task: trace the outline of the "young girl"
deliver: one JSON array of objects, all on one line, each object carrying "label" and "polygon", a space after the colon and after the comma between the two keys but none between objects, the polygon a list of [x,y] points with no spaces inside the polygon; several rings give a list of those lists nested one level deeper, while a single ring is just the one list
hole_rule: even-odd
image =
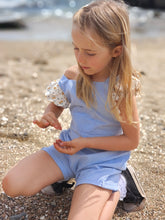
[{"label": "young girl", "polygon": [[62,130],[61,124],[59,123],[58,119],[64,108],[70,107],[72,118],[70,128],[66,130],[61,131],[60,139],[55,141],[54,145],[44,148],[19,162],[6,176],[3,181],[3,186],[4,190],[8,195],[13,196],[25,195],[26,196],[32,195],[38,192],[43,188],[55,182],[75,177],[76,181],[76,187],[74,192],[68,219],[71,220],[91,219],[98,220],[107,220],[111,219],[120,196],[118,190],[122,171],[126,169],[126,163],[130,156],[130,151],[136,148],[139,142],[139,120],[136,105],[135,95],[138,90],[137,84],[138,80],[138,76],[132,67],[130,56],[130,51],[129,20],[126,6],[123,1],[107,0],[95,1],[79,10],[73,17],[72,35],[74,51],[78,66],[77,77],[66,72],[60,80],[52,82],[48,88],[46,93],[51,103],[48,105],[42,118],[34,121],[39,127],[44,128],[52,126],[57,129]]}]

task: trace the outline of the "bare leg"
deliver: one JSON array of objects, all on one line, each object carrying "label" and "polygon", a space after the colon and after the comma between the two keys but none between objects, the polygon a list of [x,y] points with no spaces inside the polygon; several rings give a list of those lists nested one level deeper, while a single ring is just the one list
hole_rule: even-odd
[{"label": "bare leg", "polygon": [[115,192],[113,193],[112,193],[110,197],[106,203],[102,211],[100,218],[100,220],[111,220],[112,218],[118,203],[120,197],[120,193],[119,192]]},{"label": "bare leg", "polygon": [[27,157],[22,160],[14,167],[8,172],[4,179],[2,184],[3,188],[7,195],[13,197],[22,195],[27,196],[33,195],[40,191],[42,188],[52,183],[63,179],[63,175],[60,169],[51,157],[45,151],[41,150]]},{"label": "bare leg", "polygon": [[104,208],[107,201],[110,197],[112,193],[110,190],[103,189],[97,186],[92,185],[88,184],[84,184],[77,186],[74,192],[72,202],[70,211],[69,215],[68,220],[82,220],[86,219],[95,220],[100,220],[100,218],[102,211]]}]

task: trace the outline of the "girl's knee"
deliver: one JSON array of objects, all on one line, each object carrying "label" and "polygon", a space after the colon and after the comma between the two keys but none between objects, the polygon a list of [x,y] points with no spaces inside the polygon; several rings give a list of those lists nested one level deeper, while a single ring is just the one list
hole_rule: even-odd
[{"label": "girl's knee", "polygon": [[94,220],[99,220],[100,218],[101,213],[107,201],[112,193],[110,190],[103,189],[98,186],[97,186],[90,184],[82,184],[78,186],[77,186],[75,190],[73,195],[71,207],[68,220],[75,220],[86,219],[86,217],[87,215],[89,219]]},{"label": "girl's knee", "polygon": [[12,174],[8,173],[4,178],[2,182],[2,187],[4,191],[8,196],[13,197],[17,196],[16,193],[17,190],[16,189],[17,183],[15,182],[13,177]]},{"label": "girl's knee", "polygon": [[23,187],[23,180],[22,180],[19,178],[17,178],[17,175],[16,175],[10,171],[9,172],[4,178],[2,182],[2,187],[4,191],[8,196],[13,197],[19,196],[21,195],[25,195],[24,191],[25,187]]}]

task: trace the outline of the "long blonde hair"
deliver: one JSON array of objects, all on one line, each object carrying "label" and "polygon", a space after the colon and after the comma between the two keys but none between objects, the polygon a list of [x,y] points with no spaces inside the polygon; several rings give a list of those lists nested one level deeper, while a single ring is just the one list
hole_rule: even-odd
[{"label": "long blonde hair", "polygon": [[[108,92],[107,100],[106,104],[108,103],[111,112],[115,117],[118,121],[122,121],[119,110],[120,106],[124,106],[126,119],[128,123],[133,123],[133,119],[132,114],[133,111],[132,106],[132,98],[133,94],[132,85],[132,76],[137,77],[139,76],[133,69],[130,56],[130,35],[129,18],[126,4],[121,0],[98,0],[100,1],[95,1],[90,4],[83,7],[74,15],[73,20],[73,24],[78,25],[81,30],[85,33],[89,30],[91,30],[101,39],[100,44],[110,48],[111,50],[120,45],[122,46],[122,50],[121,54],[117,57],[112,59],[109,71],[110,76]],[[77,96],[85,102],[87,106],[93,105],[95,96],[94,89],[90,77],[85,74],[80,67],[80,73],[77,79]]]}]

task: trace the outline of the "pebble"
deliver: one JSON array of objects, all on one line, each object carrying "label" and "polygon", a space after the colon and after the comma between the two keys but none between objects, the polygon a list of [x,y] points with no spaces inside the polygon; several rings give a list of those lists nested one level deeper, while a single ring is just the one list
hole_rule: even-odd
[{"label": "pebble", "polygon": [[4,113],[4,108],[0,108],[0,112],[1,114]]},{"label": "pebble", "polygon": [[7,122],[8,120],[8,118],[3,116],[1,119],[2,121]]},{"label": "pebble", "polygon": [[21,220],[24,216],[24,219],[27,219],[26,214],[27,213],[24,212],[20,213],[20,214],[9,217],[9,220]]},{"label": "pebble", "polygon": [[0,125],[4,126],[7,125],[8,121],[8,118],[4,116],[1,118],[1,122]]},{"label": "pebble", "polygon": [[32,75],[32,76],[34,79],[38,78],[38,73],[36,72],[35,71]]}]

